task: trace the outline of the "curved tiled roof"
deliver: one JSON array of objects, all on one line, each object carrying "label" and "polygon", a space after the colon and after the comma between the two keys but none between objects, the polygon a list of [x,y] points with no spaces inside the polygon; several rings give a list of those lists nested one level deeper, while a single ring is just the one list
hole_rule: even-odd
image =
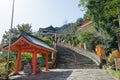
[{"label": "curved tiled roof", "polygon": [[22,36],[26,39],[32,43],[37,45],[40,46],[44,47],[45,48],[50,50],[54,50],[55,52],[55,49],[50,47],[50,46],[46,44],[43,40],[39,39],[36,37],[24,32],[22,32],[21,35]]},{"label": "curved tiled roof", "polygon": [[[11,43],[11,45],[15,43],[16,41],[22,37],[23,37],[28,41],[31,43],[36,45],[42,47],[51,51],[55,51],[56,53],[56,50],[48,45],[42,40],[36,37],[25,32],[21,32],[21,34],[17,39],[17,40]],[[6,45],[2,48],[8,47],[8,45]]]}]

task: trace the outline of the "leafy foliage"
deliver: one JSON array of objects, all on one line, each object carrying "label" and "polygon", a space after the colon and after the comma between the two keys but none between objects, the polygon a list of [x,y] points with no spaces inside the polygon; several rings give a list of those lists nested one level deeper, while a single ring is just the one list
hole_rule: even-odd
[{"label": "leafy foliage", "polygon": [[[80,8],[81,6],[85,8],[86,12],[86,15],[90,17],[88,18],[91,18],[93,21],[95,25],[96,26],[94,26],[96,30],[102,34],[106,34],[110,35],[109,39],[108,39],[110,43],[115,44],[116,44],[117,39],[116,39],[115,35],[116,37],[116,33],[119,33],[119,25],[120,27],[119,22],[120,18],[119,17],[120,11],[120,7],[119,3],[120,5],[120,0],[80,0],[79,3]],[[103,40],[104,42],[107,37],[106,35],[105,35],[101,35]],[[111,38],[114,38],[114,41],[111,41]],[[110,45],[106,43],[106,42],[103,44],[105,44]],[[113,46],[113,47],[117,48],[114,46]]]},{"label": "leafy foliage", "polygon": [[50,46],[52,46],[53,41],[52,37],[46,36],[39,38],[41,39]]},{"label": "leafy foliage", "polygon": [[24,65],[26,65],[29,61],[31,64],[32,60],[31,62],[32,56],[32,54],[28,53],[22,53],[21,56],[21,69],[23,69]]},{"label": "leafy foliage", "polygon": [[0,76],[5,75],[5,64],[6,63],[2,62],[0,64]]},{"label": "leafy foliage", "polygon": [[85,42],[89,42],[89,41],[91,38],[90,34],[86,31],[81,31],[79,36],[79,40],[83,43]]},{"label": "leafy foliage", "polygon": [[[26,24],[19,25],[19,24],[14,28],[12,30],[12,37],[11,42],[15,41],[19,36],[21,32],[22,31],[26,31],[28,33],[32,33],[31,26],[32,25]],[[8,44],[9,39],[8,41],[9,38],[9,35],[10,29],[9,31],[5,31],[4,35],[3,33],[2,45]]]},{"label": "leafy foliage", "polygon": [[[8,66],[9,64],[9,70],[8,68],[9,73],[13,72],[15,64],[15,62],[13,61],[9,61]],[[5,64],[5,69],[7,65],[8,64]]]},{"label": "leafy foliage", "polygon": [[93,48],[94,47],[92,37],[89,32],[85,31],[81,31],[78,37],[79,41],[83,43],[86,43],[89,50],[91,51]]},{"label": "leafy foliage", "polygon": [[79,25],[83,22],[83,18],[78,18],[76,21],[76,25],[78,26]]},{"label": "leafy foliage", "polygon": [[113,63],[114,63],[114,59],[120,57],[120,53],[119,55],[118,50],[116,50],[112,51],[113,52],[109,55],[108,59],[108,62]]}]

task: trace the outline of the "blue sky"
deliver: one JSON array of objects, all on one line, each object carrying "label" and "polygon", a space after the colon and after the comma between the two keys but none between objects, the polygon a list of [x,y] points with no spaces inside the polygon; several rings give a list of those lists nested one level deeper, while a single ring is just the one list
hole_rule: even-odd
[{"label": "blue sky", "polygon": [[[33,31],[37,31],[41,26],[41,28],[45,27],[49,27],[47,26],[52,25],[56,27],[62,26],[64,23],[75,22],[77,18],[83,17],[84,12],[80,11],[79,7],[78,6],[79,0],[15,0],[15,5],[14,20],[13,27],[14,27],[18,24],[28,23],[32,25],[32,27]],[[0,0],[0,42],[3,34],[5,32],[3,31],[8,31],[8,29],[10,29],[11,12],[12,4],[12,0]]]}]

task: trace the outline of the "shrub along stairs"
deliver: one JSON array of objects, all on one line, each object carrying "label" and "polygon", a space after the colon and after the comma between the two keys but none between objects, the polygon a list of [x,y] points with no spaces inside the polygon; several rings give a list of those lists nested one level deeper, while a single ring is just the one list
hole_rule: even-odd
[{"label": "shrub along stairs", "polygon": [[61,69],[98,69],[98,66],[94,63],[96,62],[94,62],[90,59],[84,56],[79,54],[72,50],[71,50],[68,48],[60,46],[56,46],[58,47],[56,48],[58,52],[57,55],[57,63],[56,68]]}]

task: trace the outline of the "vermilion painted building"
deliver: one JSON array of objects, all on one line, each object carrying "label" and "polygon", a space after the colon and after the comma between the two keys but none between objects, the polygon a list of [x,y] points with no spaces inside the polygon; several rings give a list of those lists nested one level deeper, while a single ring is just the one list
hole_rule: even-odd
[{"label": "vermilion painted building", "polygon": [[[35,73],[36,73],[37,63],[36,64],[37,58],[37,54],[41,53],[46,55],[46,69],[47,71],[49,67],[48,64],[48,53],[51,53],[52,55],[57,52],[56,51],[54,48],[52,48],[49,46],[43,41],[37,38],[36,37],[29,34],[25,32],[20,33],[22,34],[17,38],[17,40],[10,44],[10,48],[11,51],[15,51],[18,52],[16,62],[14,73],[18,73],[19,70],[20,60],[22,52],[27,52],[32,54],[32,68],[33,66],[32,72]],[[7,45],[3,47],[5,48],[3,49],[8,50],[9,46],[9,45]]]}]

